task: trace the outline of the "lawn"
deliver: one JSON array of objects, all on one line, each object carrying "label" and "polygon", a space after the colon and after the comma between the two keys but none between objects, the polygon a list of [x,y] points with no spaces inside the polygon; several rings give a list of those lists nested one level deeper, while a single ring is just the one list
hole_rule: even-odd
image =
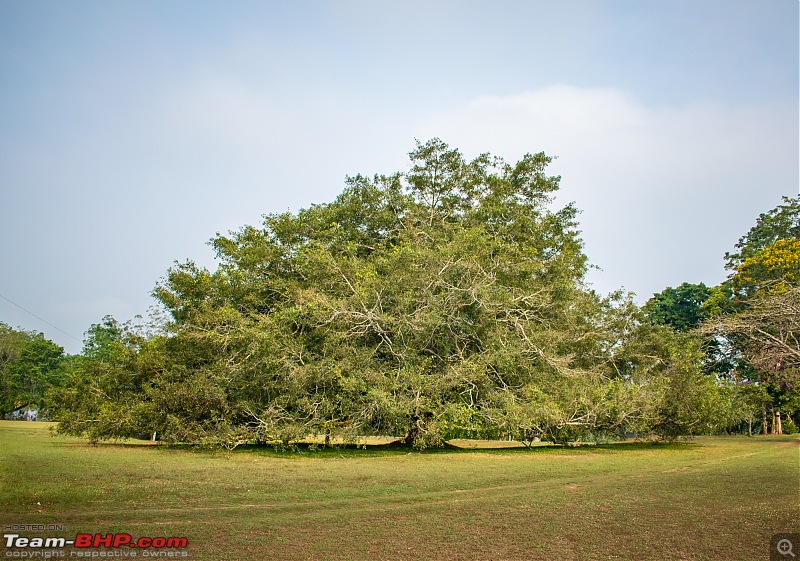
[{"label": "lawn", "polygon": [[771,536],[778,531],[800,531],[800,439],[796,437],[703,437],[690,442],[669,444],[632,443],[578,448],[555,447],[445,450],[423,454],[395,448],[345,449],[280,453],[270,450],[249,450],[226,453],[194,452],[138,443],[91,445],[80,439],[50,436],[47,423],[4,422],[0,422],[0,503],[3,524],[62,524],[66,531],[18,532],[24,536],[71,536],[77,533],[128,533],[134,536],[188,537],[188,558],[199,560],[550,560],[554,559],[707,560],[766,560]]}]

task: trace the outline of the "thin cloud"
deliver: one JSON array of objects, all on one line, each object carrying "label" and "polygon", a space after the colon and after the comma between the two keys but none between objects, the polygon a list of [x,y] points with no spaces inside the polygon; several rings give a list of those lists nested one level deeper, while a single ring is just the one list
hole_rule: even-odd
[{"label": "thin cloud", "polygon": [[715,284],[723,279],[722,256],[753,223],[758,214],[778,204],[781,195],[794,193],[798,182],[797,107],[778,104],[735,106],[701,101],[678,107],[649,107],[627,92],[612,88],[582,88],[558,85],[516,95],[481,97],[442,113],[421,127],[420,136],[437,135],[470,154],[489,151],[513,161],[527,152],[543,151],[558,157],[549,171],[562,175],[561,202],[574,201],[584,211],[580,218],[590,260],[605,271],[590,274],[590,280],[603,292],[625,285],[644,299],[668,285],[685,281]]}]

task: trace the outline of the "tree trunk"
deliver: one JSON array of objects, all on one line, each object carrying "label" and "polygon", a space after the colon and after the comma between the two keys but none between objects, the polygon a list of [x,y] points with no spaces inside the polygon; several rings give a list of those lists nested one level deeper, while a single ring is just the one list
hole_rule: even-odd
[{"label": "tree trunk", "polygon": [[752,432],[753,416],[752,411],[749,415],[748,422],[748,436],[752,436]]},{"label": "tree trunk", "polygon": [[767,435],[768,433],[768,424],[766,408],[766,403],[762,404],[763,422],[763,427],[762,434]]},{"label": "tree trunk", "polygon": [[419,424],[419,417],[417,416],[412,417],[412,418],[408,428],[404,436],[403,441],[404,445],[412,446],[416,440],[420,432]]},{"label": "tree trunk", "polygon": [[772,417],[771,434],[775,435],[777,426],[776,425],[776,415],[774,407],[774,405],[771,409]]}]

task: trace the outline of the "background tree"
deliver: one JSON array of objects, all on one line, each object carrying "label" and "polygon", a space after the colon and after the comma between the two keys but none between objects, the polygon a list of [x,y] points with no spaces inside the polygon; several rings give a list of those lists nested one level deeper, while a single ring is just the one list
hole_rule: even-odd
[{"label": "background tree", "polygon": [[781,203],[773,209],[757,217],[756,225],[749,230],[747,234],[741,237],[735,245],[736,251],[725,253],[725,268],[733,273],[734,271],[757,252],[775,244],[779,240],[800,239],[800,197],[788,197],[784,196]]},{"label": "background tree", "polygon": [[19,394],[19,389],[13,381],[12,374],[12,367],[19,357],[21,349],[35,334],[13,329],[5,323],[0,322],[0,374],[2,405],[2,414],[6,414],[22,404]]},{"label": "background tree", "polygon": [[[727,281],[714,289],[703,310],[712,318],[702,330],[718,343],[720,360],[727,364],[732,377],[739,381],[742,394],[741,403],[749,405],[748,422],[751,426],[754,415],[761,416],[764,431],[781,432],[780,418],[795,414],[800,407],[796,380],[797,336],[795,321],[797,293],[800,276],[800,198],[784,197],[780,205],[758,217],[756,225],[736,243],[737,252],[726,254],[726,268],[731,272]],[[762,403],[755,404],[753,396],[759,396]],[[751,409],[755,406],[758,410],[755,415]]]},{"label": "background tree", "polygon": [[757,251],[745,259],[736,269],[731,279],[732,288],[740,298],[751,298],[760,292],[779,291],[784,291],[787,286],[796,286],[800,280],[800,240],[792,238],[778,240],[773,244]]},{"label": "background tree", "polygon": [[680,332],[689,331],[698,327],[704,318],[703,305],[708,299],[711,293],[704,283],[694,284],[684,282],[676,288],[668,287],[660,293],[655,295],[643,306],[643,310],[648,319],[654,324],[667,325]]},{"label": "background tree", "polygon": [[46,391],[63,383],[65,358],[63,348],[39,334],[15,330],[0,322],[0,379],[2,383],[2,408],[3,416],[17,408],[27,405],[42,409],[46,404],[44,399]]},{"label": "background tree", "polygon": [[764,417],[764,433],[768,422],[772,432],[780,434],[782,430],[781,415],[784,421],[800,409],[800,287],[792,286],[781,292],[768,292],[753,298],[744,312],[718,317],[703,328],[707,332],[734,341],[736,353],[739,359],[741,376],[748,383],[756,382],[763,390],[760,394],[763,400],[760,406],[765,414],[769,410],[770,418]]}]

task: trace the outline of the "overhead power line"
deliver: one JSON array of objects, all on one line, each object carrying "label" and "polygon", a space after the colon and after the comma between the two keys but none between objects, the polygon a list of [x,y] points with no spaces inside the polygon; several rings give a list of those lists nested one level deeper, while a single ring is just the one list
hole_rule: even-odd
[{"label": "overhead power line", "polygon": [[82,340],[63,330],[46,320],[20,305],[1,294],[0,293],[0,298],[5,300],[41,321],[67,336],[79,342],[82,342]]}]

